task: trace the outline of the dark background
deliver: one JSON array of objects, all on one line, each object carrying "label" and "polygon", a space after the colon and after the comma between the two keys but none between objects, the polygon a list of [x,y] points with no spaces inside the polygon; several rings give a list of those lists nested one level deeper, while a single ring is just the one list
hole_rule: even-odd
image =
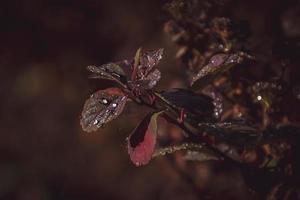
[{"label": "dark background", "polygon": [[132,57],[139,46],[150,48],[165,47],[162,32],[162,19],[160,15],[162,2],[158,1],[78,0],[21,0],[1,2],[0,23],[0,52],[1,80],[0,89],[1,93],[0,126],[1,137],[0,144],[0,199],[36,200],[63,199],[169,199],[174,198],[175,190],[178,198],[193,197],[185,183],[181,183],[175,172],[167,166],[163,167],[155,161],[146,167],[136,168],[130,161],[127,152],[125,139],[143,115],[140,108],[132,109],[130,105],[119,119],[109,124],[107,128],[94,133],[88,134],[82,131],[79,123],[80,115],[84,102],[89,95],[98,88],[104,87],[102,82],[88,80],[85,66],[93,64],[103,64],[108,62]]},{"label": "dark background", "polygon": [[[125,139],[145,113],[139,108],[129,105],[119,119],[108,124],[106,128],[89,134],[82,131],[79,123],[80,115],[84,102],[93,91],[107,86],[108,82],[92,81],[87,78],[86,65],[97,64],[97,65],[132,57],[139,46],[147,48],[165,48],[166,53],[160,67],[162,72],[169,75],[162,78],[158,88],[167,88],[181,83],[179,79],[175,83],[170,81],[180,76],[180,72],[176,66],[174,59],[175,48],[163,32],[163,23],[162,6],[165,1],[153,0],[108,0],[21,0],[1,2],[0,10],[0,55],[1,77],[0,92],[1,96],[0,111],[0,199],[35,200],[66,199],[75,200],[114,199],[198,199],[189,185],[163,158],[154,159],[148,166],[137,168],[131,163],[127,152]],[[230,193],[228,186],[236,198],[247,198],[243,183],[234,180],[240,174],[234,171],[229,173],[230,179],[225,179],[223,174],[217,171],[208,182],[199,184],[205,184],[220,196]],[[256,6],[251,10],[270,10],[271,2],[254,1]],[[204,167],[198,171],[205,181],[210,170]]]}]

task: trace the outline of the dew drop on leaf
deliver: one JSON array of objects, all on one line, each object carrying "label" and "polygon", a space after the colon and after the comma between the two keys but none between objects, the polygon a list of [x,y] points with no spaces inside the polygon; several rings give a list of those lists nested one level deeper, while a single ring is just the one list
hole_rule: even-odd
[{"label": "dew drop on leaf", "polygon": [[116,88],[108,88],[108,89],[95,92],[90,98],[86,100],[82,113],[80,122],[82,127],[84,131],[89,132],[95,131],[102,126],[107,123],[119,116],[123,110],[126,102],[127,101],[127,97],[123,95],[123,93],[120,89]]}]

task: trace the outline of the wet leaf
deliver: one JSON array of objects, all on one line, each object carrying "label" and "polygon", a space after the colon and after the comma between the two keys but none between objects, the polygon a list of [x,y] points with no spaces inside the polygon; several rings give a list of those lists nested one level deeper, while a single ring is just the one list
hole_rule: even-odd
[{"label": "wet leaf", "polygon": [[192,161],[201,161],[199,162],[214,160],[223,160],[224,158],[217,155],[209,149],[207,148],[206,144],[188,143],[183,143],[179,145],[174,145],[157,149],[153,155],[153,157],[164,156],[168,154],[174,154],[175,152],[182,151],[186,151],[186,153],[184,157],[185,160]]},{"label": "wet leaf", "polygon": [[155,69],[154,71],[150,72],[150,73],[146,78],[141,80],[129,81],[130,88],[131,87],[142,89],[151,89],[156,86],[161,77],[161,74],[159,70]]},{"label": "wet leaf", "polygon": [[214,114],[215,118],[219,119],[220,118],[223,111],[223,98],[221,94],[213,86],[209,86],[202,90],[202,91],[204,94],[212,98],[213,100],[214,110]]},{"label": "wet leaf", "polygon": [[125,74],[125,75],[127,78],[128,79],[129,79],[131,74],[132,74],[133,65],[134,61],[133,59],[127,59],[120,61],[114,63],[117,65],[122,69]]},{"label": "wet leaf", "polygon": [[92,78],[96,78],[112,80],[122,84],[126,84],[126,75],[123,69],[118,65],[114,63],[109,63],[104,65],[98,66],[88,66],[87,68],[89,71],[94,73],[92,76]]},{"label": "wet leaf", "polygon": [[166,155],[167,154],[172,154],[178,151],[185,150],[198,150],[200,151],[205,150],[205,146],[204,144],[188,143],[183,143],[179,145],[174,145],[157,149],[153,155],[153,157],[162,156]]},{"label": "wet leaf", "polygon": [[123,93],[120,89],[116,88],[110,88],[98,91],[91,95],[89,99],[85,103],[82,113],[81,118],[81,126],[84,131],[89,132],[95,131],[102,126],[107,123],[114,119],[120,115],[124,107],[127,100],[127,97],[123,95]]},{"label": "wet leaf", "polygon": [[213,100],[209,97],[205,95],[195,93],[189,90],[181,89],[173,89],[173,90],[162,92],[159,95],[163,100],[174,108],[179,109],[183,109],[187,112],[198,116],[208,115],[212,115],[214,111],[214,109]]},{"label": "wet leaf", "polygon": [[140,62],[138,68],[138,79],[145,79],[149,74],[152,70],[155,65],[157,65],[162,58],[163,53],[163,49],[159,49],[157,50],[147,51],[142,53],[140,56]]},{"label": "wet leaf", "polygon": [[157,69],[155,69],[155,70],[151,72],[146,76],[145,80],[148,81],[148,85],[147,89],[149,89],[153,88],[157,84],[161,77],[161,74],[159,70]]},{"label": "wet leaf", "polygon": [[214,161],[219,160],[223,160],[221,159],[223,158],[219,157],[213,153],[208,151],[188,151],[185,156],[185,160],[194,161],[202,162],[216,160]]},{"label": "wet leaf", "polygon": [[216,70],[221,69],[226,60],[227,60],[228,56],[227,54],[216,54],[218,55],[214,55],[209,61],[208,64],[203,67],[198,73],[196,76],[192,77],[191,85],[193,85],[195,82],[203,77],[207,76],[209,74],[213,74],[211,73],[218,71]]},{"label": "wet leaf", "polygon": [[146,74],[148,74],[152,69],[155,65],[157,65],[162,58],[163,54],[163,49],[159,49],[157,50],[147,51],[143,53],[142,57],[141,58],[141,63],[142,67],[146,68]]},{"label": "wet leaf", "polygon": [[233,121],[231,122],[209,123],[202,123],[202,122],[198,124],[198,129],[209,134],[210,135],[214,136],[220,140],[221,141],[225,141],[231,144],[233,144],[239,146],[250,146],[256,143],[261,139],[262,135],[259,129],[257,128],[253,125],[247,124],[246,122],[242,121]]},{"label": "wet leaf", "polygon": [[237,52],[239,53],[229,54],[224,54],[222,53],[212,56],[207,65],[205,65],[193,78],[192,76],[191,85],[192,85],[198,80],[202,79],[204,80],[202,81],[207,83],[212,81],[216,76],[217,75],[226,71],[232,67],[238,64],[242,63],[245,58],[250,58],[252,57],[248,55],[243,52]]},{"label": "wet leaf", "polygon": [[133,163],[137,166],[139,166],[147,164],[151,159],[155,149],[157,133],[157,119],[161,112],[157,113],[151,113],[146,116],[142,121],[135,129],[128,139],[128,152]]}]

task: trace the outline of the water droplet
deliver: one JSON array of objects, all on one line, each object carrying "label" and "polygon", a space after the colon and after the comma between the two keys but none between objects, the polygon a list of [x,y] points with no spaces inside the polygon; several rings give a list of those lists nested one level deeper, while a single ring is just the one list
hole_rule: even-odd
[{"label": "water droplet", "polygon": [[114,103],[113,102],[112,107],[117,107],[117,105],[118,104]]},{"label": "water droplet", "polygon": [[227,57],[227,55],[225,54],[216,54],[218,55],[214,55],[210,60],[211,61],[209,61],[212,66],[218,66],[224,63],[224,62]]},{"label": "water droplet", "polygon": [[112,73],[112,75],[118,78],[120,78],[120,75],[116,73]]},{"label": "water droplet", "polygon": [[258,95],[257,98],[258,101],[261,101],[262,100],[262,96]]},{"label": "water droplet", "polygon": [[102,102],[103,104],[107,104],[108,103],[107,99],[103,99]]},{"label": "water droplet", "polygon": [[98,119],[97,121],[96,119],[93,124],[95,125],[99,123]]}]

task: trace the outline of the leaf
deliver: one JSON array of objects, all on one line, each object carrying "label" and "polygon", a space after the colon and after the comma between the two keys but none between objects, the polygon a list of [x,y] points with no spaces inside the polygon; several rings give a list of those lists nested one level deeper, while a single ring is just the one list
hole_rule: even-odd
[{"label": "leaf", "polygon": [[159,70],[157,69],[153,70],[155,71],[150,72],[148,76],[145,79],[136,81],[137,84],[140,84],[141,87],[145,89],[151,89],[156,86],[161,77],[161,74]]},{"label": "leaf", "polygon": [[135,129],[128,139],[128,152],[130,156],[132,162],[137,166],[146,165],[151,159],[155,149],[157,133],[157,119],[161,112],[157,112],[159,113],[149,113]]},{"label": "leaf", "polygon": [[152,70],[155,65],[157,65],[162,58],[163,53],[163,49],[159,49],[157,50],[147,51],[142,53],[140,56],[140,64],[138,67],[138,71],[137,76],[138,74],[138,79],[143,79],[147,77]]},{"label": "leaf", "polygon": [[121,84],[121,85],[126,84],[127,80],[126,75],[123,69],[118,65],[114,63],[110,63],[99,66],[88,66],[87,69],[95,74],[91,77],[94,78],[96,78],[112,80],[117,82]]},{"label": "leaf", "polygon": [[220,140],[221,141],[227,142],[238,146],[251,146],[261,140],[262,135],[260,130],[253,125],[247,123],[242,121],[233,121],[231,122],[209,123],[204,123],[202,122],[198,124],[198,130],[200,130],[209,134],[210,135],[214,136]]},{"label": "leaf", "polygon": [[216,161],[224,159],[221,157],[219,157],[215,154],[211,152],[207,151],[188,151],[185,156],[185,160],[192,161],[204,162],[209,161],[214,161],[212,160]]},{"label": "leaf", "polygon": [[204,79],[201,81],[205,83],[204,84],[211,82],[217,75],[226,71],[232,67],[238,64],[242,63],[245,58],[252,58],[251,56],[243,52],[237,52],[239,53],[229,54],[222,54],[224,53],[217,54],[211,57],[207,65],[205,65],[193,78],[192,76],[191,85],[193,85],[197,80]]},{"label": "leaf", "polygon": [[186,112],[199,116],[213,115],[214,109],[213,100],[209,97],[205,95],[195,93],[189,90],[183,89],[175,89],[168,91],[159,93],[159,97],[161,98],[167,103],[176,109],[184,109]]},{"label": "leaf", "polygon": [[86,100],[82,113],[80,122],[83,130],[89,132],[95,131],[102,126],[107,123],[116,118],[120,115],[124,108],[127,98],[120,89],[116,88],[110,88],[98,91],[91,95],[89,99]]},{"label": "leaf", "polygon": [[146,74],[148,74],[152,69],[155,65],[157,65],[162,58],[163,54],[163,49],[159,49],[157,50],[147,51],[143,53],[142,57],[141,58],[141,63],[142,67],[146,68]]},{"label": "leaf", "polygon": [[153,155],[153,157],[162,156],[166,155],[167,154],[172,154],[178,151],[185,150],[197,150],[201,151],[205,149],[205,145],[201,144],[191,143],[183,143],[179,145],[174,145],[157,149]]},{"label": "leaf", "polygon": [[[132,73],[133,65],[134,60],[132,59],[123,59],[125,60],[114,62],[114,63],[120,67],[123,71],[124,73],[125,71],[125,75],[126,77],[130,77],[131,73]],[[130,78],[126,78],[128,79]]]},{"label": "leaf", "polygon": [[142,48],[139,48],[136,52],[133,62],[133,67],[131,75],[131,80],[134,81],[137,79],[140,64],[140,60],[142,53]]},{"label": "leaf", "polygon": [[145,79],[141,80],[130,81],[128,82],[130,86],[129,87],[129,88],[133,88],[146,89],[146,90],[151,89],[156,86],[156,85],[160,79],[161,78],[161,74],[159,70],[155,69],[154,71],[150,72],[150,73]]},{"label": "leaf", "polygon": [[185,160],[192,161],[201,161],[199,162],[214,160],[223,160],[224,158],[217,155],[209,149],[207,148],[206,144],[188,143],[181,143],[183,144],[169,146],[167,147],[160,148],[156,150],[152,157],[164,156],[168,154],[173,154],[178,151],[186,151],[186,153],[184,157]]},{"label": "leaf", "polygon": [[208,96],[212,98],[213,99],[214,111],[214,115],[216,119],[218,119],[220,118],[223,111],[223,98],[219,91],[215,88],[212,86],[207,86],[206,88],[202,90],[203,93]]},{"label": "leaf", "polygon": [[137,68],[140,64],[140,60],[142,53],[142,48],[139,48],[136,52],[134,59],[134,68]]},{"label": "leaf", "polygon": [[146,76],[145,80],[148,81],[148,87],[145,88],[147,89],[152,89],[157,84],[161,77],[161,74],[159,70],[157,69],[155,69],[155,70],[151,72]]},{"label": "leaf", "polygon": [[212,57],[209,61],[207,65],[206,65],[200,70],[196,76],[192,77],[191,85],[193,85],[195,82],[203,77],[207,76],[209,74],[213,74],[211,73],[218,71],[216,70],[221,69],[226,60],[227,60],[228,56],[229,55],[225,54],[221,53],[223,54],[217,54],[213,56]]}]

